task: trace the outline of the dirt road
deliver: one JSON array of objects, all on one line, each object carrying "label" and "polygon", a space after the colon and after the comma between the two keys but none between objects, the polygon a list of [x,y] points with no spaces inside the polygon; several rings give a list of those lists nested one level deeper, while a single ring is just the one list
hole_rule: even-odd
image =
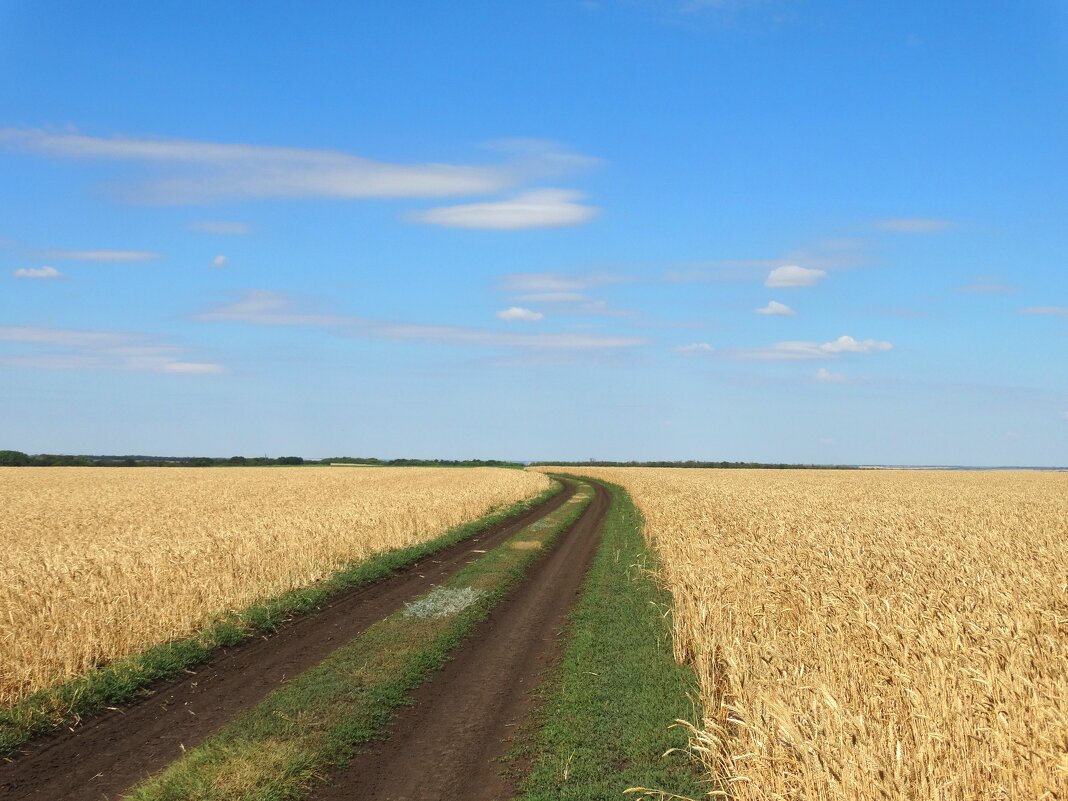
[{"label": "dirt road", "polygon": [[564,646],[561,637],[599,543],[601,526],[611,500],[606,490],[595,484],[595,497],[580,519],[561,537],[551,552],[534,566],[522,584],[500,604],[455,653],[445,667],[416,691],[414,705],[399,712],[385,738],[363,750],[347,768],[333,775],[310,797],[315,801],[351,801],[358,798],[379,801],[437,801],[441,799],[472,801],[506,800],[515,792],[498,759],[510,750],[513,738],[534,708],[533,694],[547,670],[557,662]]}]

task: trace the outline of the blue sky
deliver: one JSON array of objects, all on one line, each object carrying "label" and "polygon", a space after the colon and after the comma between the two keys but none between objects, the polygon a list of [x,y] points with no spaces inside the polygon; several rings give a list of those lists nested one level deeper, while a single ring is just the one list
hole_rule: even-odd
[{"label": "blue sky", "polygon": [[0,369],[0,446],[33,452],[354,455],[544,459],[712,459],[842,463],[1065,465],[1068,461],[1068,7],[1062,2],[889,4],[776,0],[301,4],[101,3],[0,2]]}]

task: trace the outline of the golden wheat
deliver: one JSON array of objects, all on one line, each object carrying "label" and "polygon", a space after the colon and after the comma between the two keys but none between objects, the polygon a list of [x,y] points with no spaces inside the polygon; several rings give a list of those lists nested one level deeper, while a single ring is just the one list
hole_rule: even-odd
[{"label": "golden wheat", "polygon": [[0,704],[6,704],[105,662],[169,639],[189,635],[220,614],[315,581],[375,553],[426,541],[454,526],[543,491],[550,483],[544,476],[506,469],[410,468],[347,469],[306,467],[302,468],[149,469],[95,468],[0,468]]},{"label": "golden wheat", "polygon": [[1068,474],[863,471],[777,471],[568,468],[624,485],[644,514],[648,537],[662,556],[664,580],[673,594],[676,656],[694,666],[700,681],[705,720],[694,732],[695,752],[705,755],[711,790],[739,800],[789,799],[977,801],[1068,799]]}]

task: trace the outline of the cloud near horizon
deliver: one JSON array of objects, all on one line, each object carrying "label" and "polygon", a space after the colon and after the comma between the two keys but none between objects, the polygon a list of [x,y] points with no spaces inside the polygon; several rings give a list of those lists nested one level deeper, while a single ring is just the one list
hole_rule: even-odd
[{"label": "cloud near horizon", "polygon": [[0,326],[0,341],[29,349],[14,355],[0,355],[0,363],[8,366],[44,369],[106,369],[150,373],[215,375],[227,372],[221,364],[205,361],[189,361],[185,356],[190,349],[155,340],[148,334],[129,332],[95,331],[29,326]]}]

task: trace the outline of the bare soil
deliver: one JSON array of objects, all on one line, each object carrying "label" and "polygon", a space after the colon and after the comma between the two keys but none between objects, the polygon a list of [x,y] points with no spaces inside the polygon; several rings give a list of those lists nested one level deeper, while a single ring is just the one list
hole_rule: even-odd
[{"label": "bare soil", "polygon": [[362,750],[346,768],[333,774],[311,797],[314,801],[351,801],[358,798],[379,801],[495,801],[503,801],[516,795],[515,778],[501,762],[535,709],[534,691],[562,655],[568,620],[600,541],[600,529],[611,500],[607,490],[594,483],[596,495],[580,519],[560,537],[553,549],[535,564],[524,581],[484,620],[442,669],[416,691],[413,705],[399,712],[383,739]]},{"label": "bare soil", "polygon": [[21,801],[95,801],[118,798],[121,793],[180,757],[183,750],[195,747],[243,710],[253,707],[282,682],[312,667],[334,651],[468,563],[534,521],[560,507],[574,494],[575,485],[568,481],[563,492],[523,514],[503,522],[374,583],[338,594],[320,609],[283,624],[276,632],[227,648],[183,678],[149,688],[147,696],[130,705],[86,721],[78,727],[35,739],[11,758],[0,760],[0,798]]}]

